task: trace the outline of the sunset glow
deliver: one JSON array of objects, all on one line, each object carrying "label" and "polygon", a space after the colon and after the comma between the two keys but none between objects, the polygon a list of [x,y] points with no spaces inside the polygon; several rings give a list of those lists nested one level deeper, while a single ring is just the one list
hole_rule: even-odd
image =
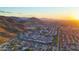
[{"label": "sunset glow", "polygon": [[72,20],[73,19],[78,20],[79,18],[79,8],[75,7],[71,8],[66,8],[62,7],[61,8],[53,7],[55,8],[51,7],[37,7],[31,8],[33,7],[26,7],[28,8],[24,7],[23,8],[19,7],[18,8],[16,7],[10,7],[12,8],[8,7],[1,7],[0,10],[0,15],[11,16],[25,17],[32,17],[45,18],[57,19],[66,20]]}]

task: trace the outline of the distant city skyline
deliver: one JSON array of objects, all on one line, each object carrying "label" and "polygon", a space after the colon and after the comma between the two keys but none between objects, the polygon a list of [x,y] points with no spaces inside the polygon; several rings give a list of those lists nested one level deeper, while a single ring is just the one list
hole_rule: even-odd
[{"label": "distant city skyline", "polygon": [[13,16],[26,17],[32,17],[45,18],[49,18],[62,19],[76,19],[77,18],[78,20],[79,12],[79,8],[77,7],[0,7],[0,11],[3,11],[1,12],[0,13],[0,15],[9,16]]}]

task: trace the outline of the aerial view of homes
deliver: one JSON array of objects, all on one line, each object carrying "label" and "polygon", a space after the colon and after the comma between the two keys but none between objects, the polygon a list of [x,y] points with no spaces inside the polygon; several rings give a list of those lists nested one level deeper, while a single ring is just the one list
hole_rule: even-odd
[{"label": "aerial view of homes", "polygon": [[[79,13],[78,15],[79,11],[78,12],[79,8],[59,8],[61,7],[56,8],[50,7],[51,8],[45,7],[38,7],[40,8],[36,7],[32,8],[33,7],[16,7],[18,8],[12,7],[0,7],[0,51],[79,51]],[[76,13],[74,15],[73,11],[74,12]],[[72,15],[73,14],[73,17]]]}]

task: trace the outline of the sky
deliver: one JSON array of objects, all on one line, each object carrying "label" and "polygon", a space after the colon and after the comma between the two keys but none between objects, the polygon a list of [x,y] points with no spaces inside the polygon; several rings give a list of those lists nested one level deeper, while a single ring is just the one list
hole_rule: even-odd
[{"label": "sky", "polygon": [[0,12],[1,10],[0,15],[13,16],[26,17],[32,17],[45,18],[52,18],[63,19],[67,19],[78,18],[79,16],[79,8],[77,7],[0,7]]}]

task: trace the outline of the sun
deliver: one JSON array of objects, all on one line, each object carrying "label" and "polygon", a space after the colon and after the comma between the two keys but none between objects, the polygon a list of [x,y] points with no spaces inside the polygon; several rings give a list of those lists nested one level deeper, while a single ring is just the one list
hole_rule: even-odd
[{"label": "sun", "polygon": [[74,18],[77,20],[79,20],[79,15],[75,15]]},{"label": "sun", "polygon": [[73,15],[73,17],[75,20],[79,20],[79,11],[76,11]]}]

